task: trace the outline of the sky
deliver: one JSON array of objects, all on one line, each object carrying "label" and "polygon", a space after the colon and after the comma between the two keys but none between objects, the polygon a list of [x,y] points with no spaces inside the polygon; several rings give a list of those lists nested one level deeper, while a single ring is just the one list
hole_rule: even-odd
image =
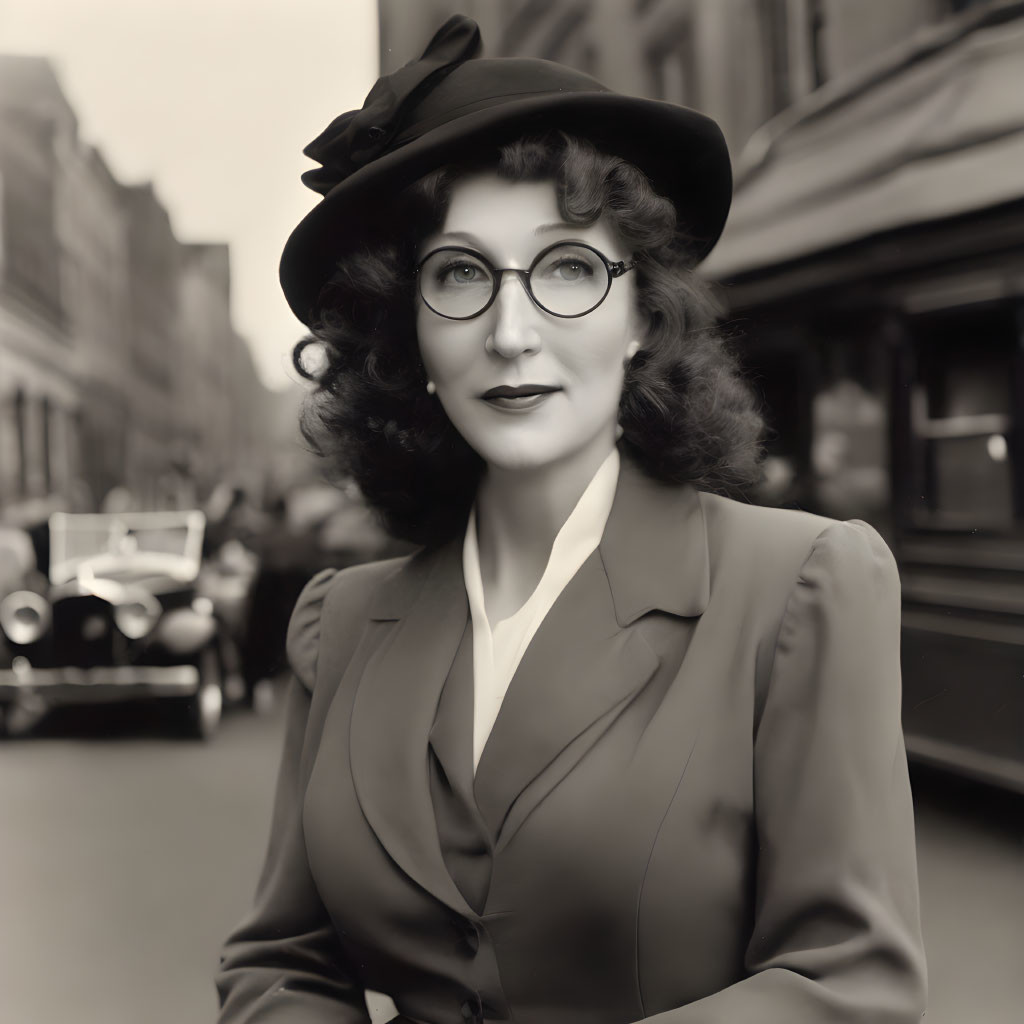
[{"label": "sky", "polygon": [[0,52],[49,56],[78,119],[81,137],[99,148],[116,178],[125,183],[150,181],[170,214],[177,238],[185,242],[228,242],[232,261],[232,312],[236,329],[250,342],[263,381],[280,389],[295,379],[288,353],[304,329],[287,308],[277,280],[277,261],[288,233],[319,197],[299,183],[299,174],[313,164],[300,152],[337,114],[360,106],[376,77],[378,64],[377,14],[374,0],[0,0]]}]

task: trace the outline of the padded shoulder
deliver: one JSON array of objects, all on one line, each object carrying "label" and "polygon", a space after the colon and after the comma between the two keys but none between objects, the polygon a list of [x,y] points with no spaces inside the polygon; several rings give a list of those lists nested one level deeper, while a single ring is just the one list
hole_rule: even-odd
[{"label": "padded shoulder", "polygon": [[287,636],[287,654],[292,670],[306,689],[312,692],[315,682],[325,604],[331,605],[328,615],[333,624],[330,636],[338,636],[345,631],[337,628],[339,616],[346,622],[353,616],[365,613],[372,595],[382,581],[392,575],[398,565],[408,560],[408,555],[401,558],[356,565],[342,570],[324,569],[311,578],[302,591],[296,603],[289,624]]},{"label": "padded shoulder", "polygon": [[817,535],[800,572],[799,583],[806,588],[832,593],[838,598],[849,592],[849,600],[858,593],[873,594],[876,601],[882,594],[899,594],[899,574],[894,556],[882,537],[871,525],[861,520],[833,521]]},{"label": "padded shoulder", "polygon": [[713,565],[720,557],[729,560],[736,559],[746,572],[761,570],[783,572],[791,582],[818,535],[838,520],[802,511],[761,506],[738,501],[702,491],[701,496]]},{"label": "padded shoulder", "polygon": [[323,605],[326,596],[338,573],[336,569],[324,569],[309,580],[302,591],[293,610],[288,628],[286,645],[288,660],[294,673],[306,689],[312,691],[315,678]]}]

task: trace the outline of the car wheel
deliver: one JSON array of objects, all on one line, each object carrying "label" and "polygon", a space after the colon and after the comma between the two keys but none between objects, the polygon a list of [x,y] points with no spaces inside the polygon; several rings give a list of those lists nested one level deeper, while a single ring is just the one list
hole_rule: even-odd
[{"label": "car wheel", "polygon": [[222,685],[222,676],[218,654],[213,645],[203,648],[198,660],[199,676],[199,688],[189,699],[186,706],[188,734],[195,739],[208,740],[217,732],[223,712],[224,696]]},{"label": "car wheel", "polygon": [[46,715],[48,709],[46,703],[36,695],[29,694],[21,697],[0,708],[0,738],[15,738],[28,735],[39,721]]}]

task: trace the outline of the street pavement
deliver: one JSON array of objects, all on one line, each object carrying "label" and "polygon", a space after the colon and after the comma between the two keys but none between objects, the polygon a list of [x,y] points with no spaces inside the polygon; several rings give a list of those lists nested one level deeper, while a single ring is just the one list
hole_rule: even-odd
[{"label": "street pavement", "polygon": [[[261,717],[247,711],[228,714],[215,741],[206,745],[165,737],[156,721],[130,719],[112,731],[58,723],[25,740],[0,743],[0,1020],[14,1024],[199,1024],[215,1019],[216,1003],[212,980],[221,940],[247,909],[264,851],[282,723],[279,710]],[[1018,1024],[1024,993],[1024,800],[931,772],[915,771],[922,911],[932,988],[928,1024]]]},{"label": "street pavement", "polygon": [[216,1001],[212,978],[223,936],[244,914],[257,878],[267,834],[281,730],[281,718],[240,712],[227,715],[219,733],[209,745],[163,736],[157,728],[130,729],[130,720],[114,736],[73,731],[0,744],[0,1020],[7,1024],[200,1024],[215,1020]]},{"label": "street pavement", "polygon": [[929,969],[930,1003],[926,1024],[1019,1024],[1024,1018],[1024,797],[951,777],[944,773],[917,768],[913,772],[922,921]]}]

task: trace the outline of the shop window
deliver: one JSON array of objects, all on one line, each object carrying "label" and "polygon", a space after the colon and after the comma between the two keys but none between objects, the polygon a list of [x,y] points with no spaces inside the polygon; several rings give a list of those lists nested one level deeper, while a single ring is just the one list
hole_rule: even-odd
[{"label": "shop window", "polygon": [[17,390],[6,394],[0,394],[0,508],[21,496],[21,447],[19,433],[17,406]]},{"label": "shop window", "polygon": [[17,482],[17,492],[19,497],[25,497],[28,492],[28,458],[26,397],[24,391],[19,388],[15,393],[14,402],[14,414],[16,438]]},{"label": "shop window", "polygon": [[53,489],[53,412],[49,398],[44,397],[41,404],[41,413],[42,469],[44,493],[49,495]]},{"label": "shop window", "polygon": [[813,433],[812,460],[818,509],[835,518],[857,518],[876,519],[889,504],[888,429],[888,412],[882,399],[852,377],[841,377],[816,394],[813,403]]},{"label": "shop window", "polygon": [[1016,331],[1012,313],[1007,309],[991,309],[932,316],[920,324],[917,348],[917,377],[911,396],[911,421],[916,451],[916,491],[912,520],[916,525],[944,529],[1007,529],[1014,521],[1014,455],[1011,444],[1013,375]]}]

